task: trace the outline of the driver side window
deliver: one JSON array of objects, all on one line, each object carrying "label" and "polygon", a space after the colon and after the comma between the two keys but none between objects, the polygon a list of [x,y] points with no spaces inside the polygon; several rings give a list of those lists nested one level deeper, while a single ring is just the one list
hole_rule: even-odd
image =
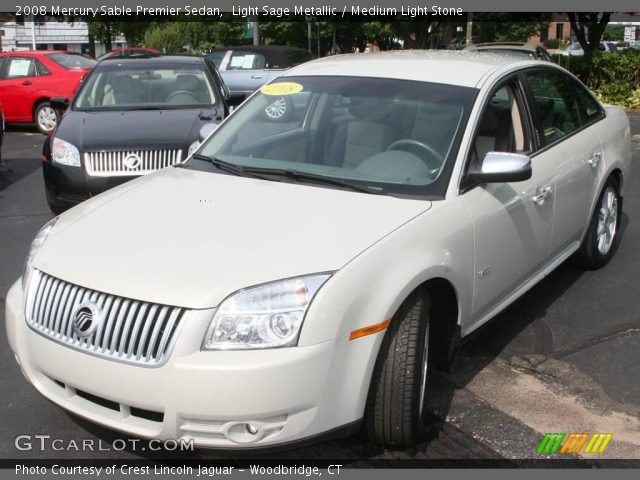
[{"label": "driver side window", "polygon": [[478,162],[482,161],[488,152],[498,152],[521,153],[529,151],[530,147],[524,124],[522,112],[517,97],[516,91],[513,85],[507,84],[498,89],[487,104],[480,120],[474,144],[474,160]]}]

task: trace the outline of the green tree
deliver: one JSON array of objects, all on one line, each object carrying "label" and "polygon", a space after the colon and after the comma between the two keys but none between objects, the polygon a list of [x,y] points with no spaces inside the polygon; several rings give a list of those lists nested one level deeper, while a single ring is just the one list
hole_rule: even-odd
[{"label": "green tree", "polygon": [[474,13],[473,20],[473,32],[474,42],[478,43],[502,41],[526,41],[529,37],[549,28],[551,17],[551,13],[529,13],[525,18],[522,14],[512,13]]}]

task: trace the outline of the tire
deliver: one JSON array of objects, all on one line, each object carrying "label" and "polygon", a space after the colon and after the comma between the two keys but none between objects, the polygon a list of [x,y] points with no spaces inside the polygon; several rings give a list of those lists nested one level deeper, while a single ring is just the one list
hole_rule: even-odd
[{"label": "tire", "polygon": [[373,374],[366,407],[364,422],[367,437],[373,442],[389,447],[403,447],[415,445],[423,430],[424,404],[428,369],[429,317],[430,298],[425,289],[421,287],[414,291],[405,301],[394,316],[382,343]]},{"label": "tire", "polygon": [[50,105],[49,101],[44,101],[39,103],[34,111],[34,123],[39,132],[46,135],[57,126],[59,119],[59,115]]},{"label": "tire", "polygon": [[601,268],[609,262],[616,250],[619,240],[619,231],[622,209],[622,200],[619,193],[619,185],[615,178],[610,177],[605,184],[599,197],[584,238],[580,247],[575,256],[575,262],[580,266],[586,269],[593,270]]}]

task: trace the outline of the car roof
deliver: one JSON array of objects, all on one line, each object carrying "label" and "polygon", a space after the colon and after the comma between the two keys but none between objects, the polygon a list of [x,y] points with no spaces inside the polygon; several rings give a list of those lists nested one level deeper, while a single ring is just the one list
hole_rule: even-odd
[{"label": "car roof", "polygon": [[287,71],[283,76],[308,76],[317,75],[369,77],[412,80],[472,87],[476,87],[478,83],[488,75],[508,65],[519,64],[536,64],[531,60],[520,60],[514,57],[485,52],[440,50],[404,50],[375,53],[336,55],[308,62]]},{"label": "car roof", "polygon": [[140,66],[142,67],[152,65],[184,64],[186,65],[203,64],[203,58],[198,56],[166,55],[153,55],[155,56],[143,57],[114,57],[106,58],[99,62],[99,66],[112,65],[119,63],[125,63],[129,66]]},{"label": "car roof", "polygon": [[535,52],[540,45],[535,44],[531,44],[523,42],[491,42],[489,43],[483,43],[471,45],[466,48],[469,50],[498,49],[512,50],[514,49],[530,51]]}]

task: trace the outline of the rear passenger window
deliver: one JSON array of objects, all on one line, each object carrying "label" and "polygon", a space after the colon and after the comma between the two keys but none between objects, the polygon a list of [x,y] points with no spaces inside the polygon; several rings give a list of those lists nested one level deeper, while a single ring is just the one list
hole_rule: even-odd
[{"label": "rear passenger window", "polygon": [[542,135],[541,144],[546,145],[551,144],[568,135],[579,128],[580,124],[577,103],[572,88],[566,76],[559,72],[553,71],[534,71],[527,74],[530,84],[538,117],[542,125]]},{"label": "rear passenger window", "polygon": [[576,92],[579,111],[580,113],[581,124],[584,125],[592,122],[604,117],[604,112],[601,106],[593,96],[588,92],[584,86],[572,80],[572,89]]},{"label": "rear passenger window", "polygon": [[37,74],[40,76],[45,76],[50,74],[50,72],[48,68],[42,63],[38,60],[36,60],[36,64]]}]

